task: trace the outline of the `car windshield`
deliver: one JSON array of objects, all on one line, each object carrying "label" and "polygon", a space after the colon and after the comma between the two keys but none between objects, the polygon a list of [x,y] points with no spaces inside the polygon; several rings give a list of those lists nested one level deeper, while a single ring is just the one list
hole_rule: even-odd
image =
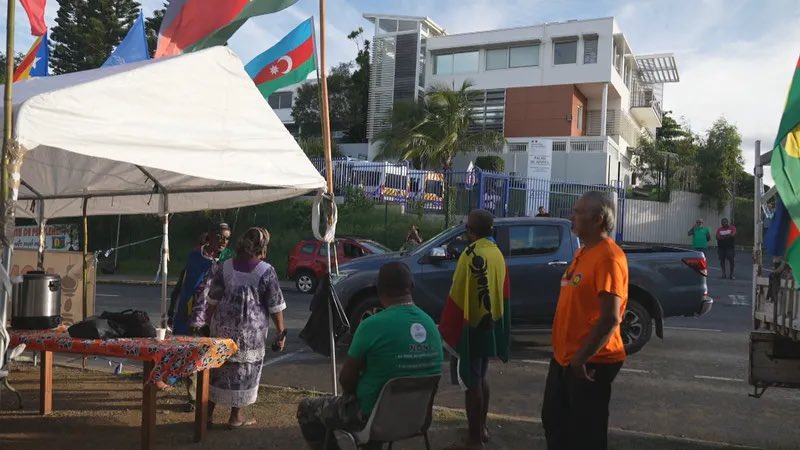
[{"label": "car windshield", "polygon": [[376,242],[372,241],[359,241],[360,244],[366,248],[373,254],[380,254],[389,253],[393,251],[384,246]]}]

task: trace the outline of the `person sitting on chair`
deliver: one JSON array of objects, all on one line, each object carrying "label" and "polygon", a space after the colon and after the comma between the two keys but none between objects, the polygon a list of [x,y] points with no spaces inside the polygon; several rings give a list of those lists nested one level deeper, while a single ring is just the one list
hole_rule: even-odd
[{"label": "person sitting on chair", "polygon": [[339,379],[343,392],[342,396],[322,396],[303,399],[298,406],[297,419],[304,437],[312,449],[323,449],[326,432],[334,430],[360,431],[366,424],[384,385],[391,379],[401,377],[437,375],[441,372],[443,353],[441,336],[432,318],[415,305],[412,298],[413,280],[409,268],[401,262],[392,262],[381,267],[378,277],[377,288],[379,298],[385,309],[361,322],[354,334],[346,359],[341,370]]}]

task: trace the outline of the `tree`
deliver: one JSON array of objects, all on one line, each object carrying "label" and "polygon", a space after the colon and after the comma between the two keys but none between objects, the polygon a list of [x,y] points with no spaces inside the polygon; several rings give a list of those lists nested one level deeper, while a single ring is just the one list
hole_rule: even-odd
[{"label": "tree", "polygon": [[505,168],[505,162],[503,158],[499,156],[495,155],[488,155],[484,156],[476,157],[474,165],[482,170],[496,172],[503,172]]},{"label": "tree", "polygon": [[[430,88],[426,94],[422,110],[411,111],[415,114],[422,115],[422,119],[415,123],[418,116],[399,123],[407,129],[396,130],[392,127],[378,135],[378,140],[382,141],[380,157],[383,159],[414,160],[420,161],[423,166],[437,166],[448,171],[452,166],[453,159],[457,154],[481,150],[500,151],[506,142],[501,132],[470,132],[472,106],[480,92],[472,89],[472,84],[466,80],[459,89],[455,90],[445,85],[436,85]],[[393,119],[402,119],[393,114]]]},{"label": "tree", "polygon": [[359,27],[348,35],[348,38],[356,44],[358,52],[355,62],[356,69],[351,76],[350,93],[349,97],[350,103],[350,124],[348,134],[348,138],[350,142],[367,142],[367,121],[370,74],[370,41],[363,38],[363,28]]},{"label": "tree", "polygon": [[[350,67],[352,63],[342,63],[332,69],[327,77],[331,131],[349,130],[351,111],[350,91],[351,81]],[[296,97],[292,109],[292,116],[300,129],[300,135],[304,137],[311,136],[321,136],[321,115],[319,86],[315,83],[304,83],[297,88]]]},{"label": "tree", "polygon": [[741,137],[736,126],[727,122],[724,118],[720,118],[712,126],[707,133],[697,152],[697,164],[702,172],[702,176],[698,176],[698,184],[704,206],[714,204],[720,210],[732,199],[734,179],[742,170],[743,159],[741,153]]},{"label": "tree", "polygon": [[[5,53],[0,51],[0,83],[4,84],[6,80],[6,66],[7,62]],[[17,53],[14,58],[15,62],[14,61],[15,68],[18,67],[24,57],[23,53]]]},{"label": "tree", "polygon": [[[298,144],[304,152],[309,158],[322,158],[325,156],[324,149],[324,145],[321,136],[308,136],[306,137],[302,137],[297,140]],[[332,146],[331,148],[333,157],[341,156],[341,152],[335,142],[331,142]]]},{"label": "tree", "polygon": [[149,50],[152,58],[157,48],[158,40],[158,36],[161,25],[166,9],[169,5],[169,1],[164,1],[163,8],[154,10],[152,16],[145,19],[145,27]]},{"label": "tree", "polygon": [[102,65],[128,32],[140,11],[140,4],[133,0],[60,0],[56,21],[56,25],[50,34],[51,44],[50,64],[55,74],[60,74],[97,68]]},{"label": "tree", "polygon": [[662,126],[656,130],[656,136],[655,140],[646,135],[641,136],[637,147],[632,150],[632,167],[636,176],[644,179],[642,184],[654,187],[657,198],[667,199],[670,191],[679,181],[690,181],[693,177],[693,170],[697,148],[697,139],[687,127],[676,122],[671,116],[671,111],[666,111],[662,119]]}]

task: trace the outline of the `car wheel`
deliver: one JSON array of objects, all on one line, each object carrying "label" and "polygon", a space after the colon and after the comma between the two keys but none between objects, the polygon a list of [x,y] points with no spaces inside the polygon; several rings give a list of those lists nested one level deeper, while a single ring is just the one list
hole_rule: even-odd
[{"label": "car wheel", "polygon": [[308,271],[302,271],[297,274],[296,279],[296,287],[299,292],[307,294],[314,293],[316,288],[317,282],[316,278],[312,272]]},{"label": "car wheel", "polygon": [[354,333],[360,323],[364,320],[376,314],[384,309],[380,302],[376,296],[369,296],[360,301],[349,316],[351,334]]},{"label": "car wheel", "polygon": [[627,354],[633,354],[641,350],[651,337],[653,329],[653,323],[652,318],[648,310],[638,301],[631,299],[628,303],[622,319],[621,330],[621,336]]}]

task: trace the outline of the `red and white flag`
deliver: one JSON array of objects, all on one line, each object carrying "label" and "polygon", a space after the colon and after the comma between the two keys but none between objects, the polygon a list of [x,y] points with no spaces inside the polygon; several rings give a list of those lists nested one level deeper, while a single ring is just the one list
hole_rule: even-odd
[{"label": "red and white flag", "polygon": [[42,36],[46,33],[47,29],[45,22],[45,12],[46,0],[20,0],[28,16],[31,27],[31,33],[35,36]]}]

